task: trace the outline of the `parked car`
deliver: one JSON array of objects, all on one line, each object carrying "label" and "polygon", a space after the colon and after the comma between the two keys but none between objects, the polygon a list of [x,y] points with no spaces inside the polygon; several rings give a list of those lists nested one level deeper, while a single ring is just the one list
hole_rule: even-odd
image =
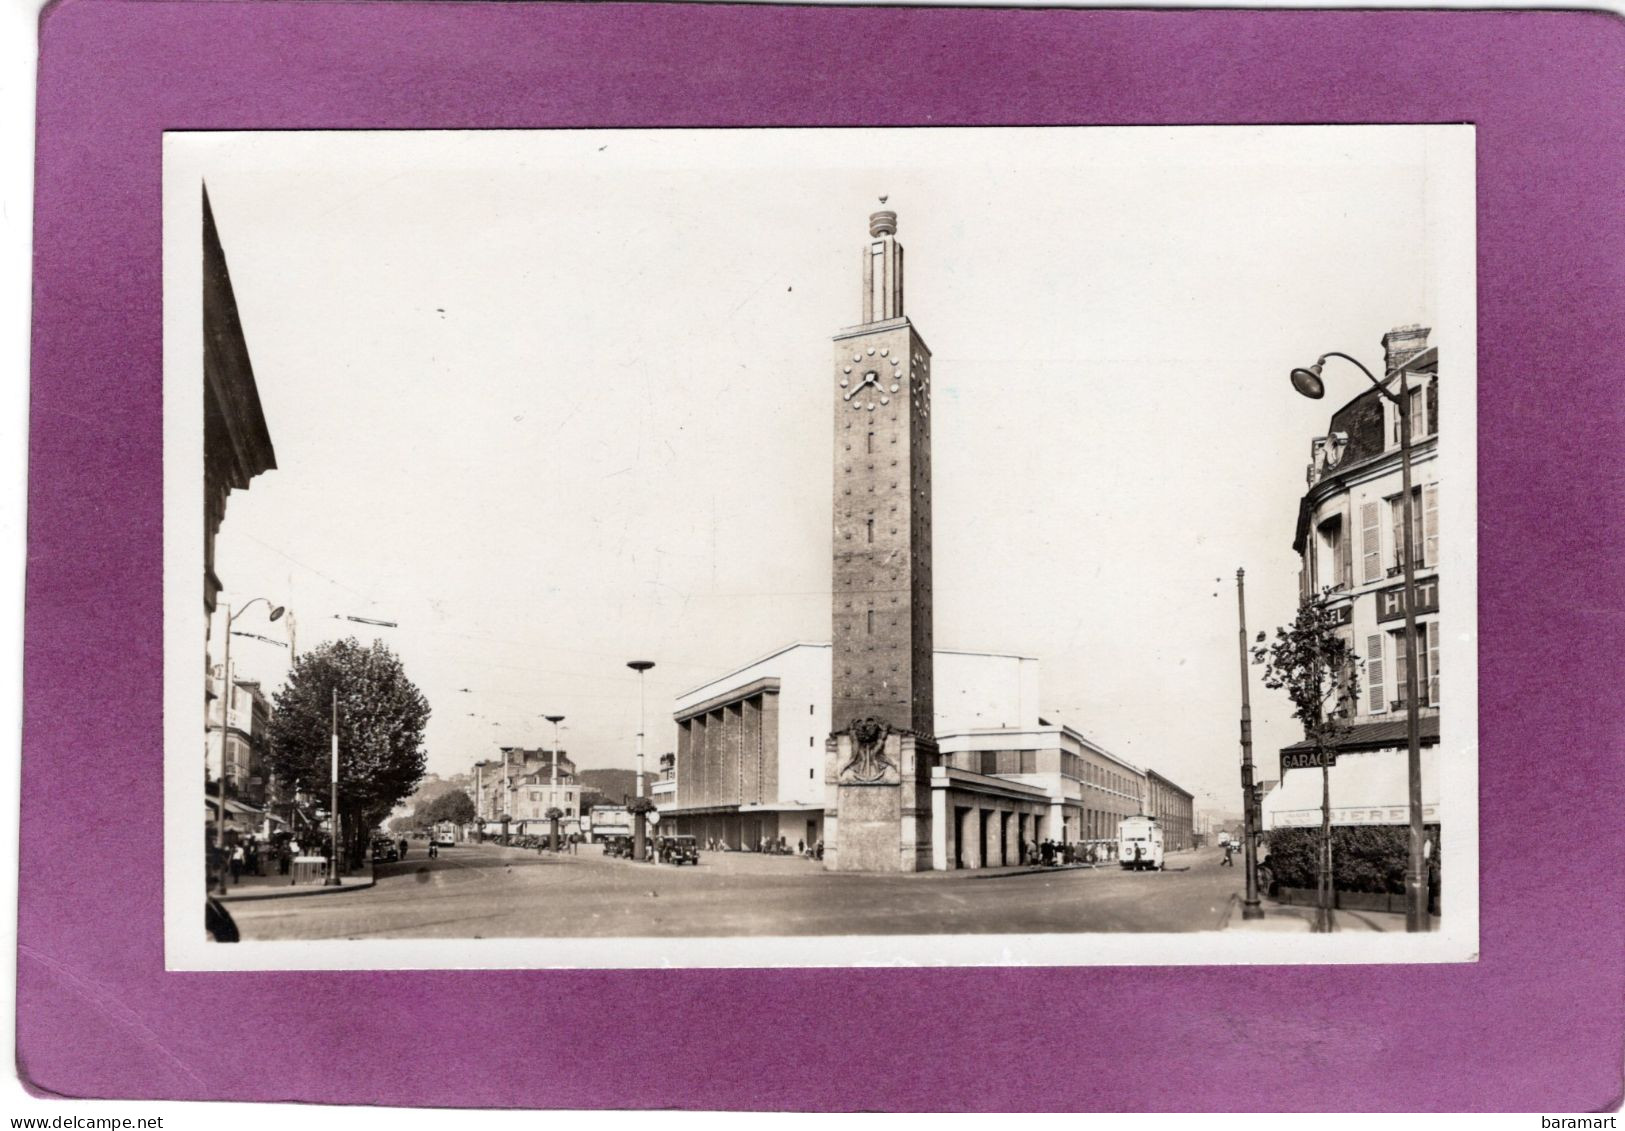
[{"label": "parked car", "polygon": [[689,835],[674,835],[660,838],[660,858],[662,862],[680,865],[685,863],[698,864],[699,860],[698,842],[696,837]]}]

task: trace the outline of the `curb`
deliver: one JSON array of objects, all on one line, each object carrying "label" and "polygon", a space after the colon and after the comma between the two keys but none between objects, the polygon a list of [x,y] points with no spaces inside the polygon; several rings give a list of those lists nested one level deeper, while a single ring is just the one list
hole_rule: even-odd
[{"label": "curb", "polygon": [[289,884],[289,891],[280,888],[260,889],[245,893],[217,895],[212,896],[223,903],[250,902],[277,899],[306,897],[366,890],[375,886],[377,876],[373,875],[360,882],[346,882],[339,886],[313,885],[300,888]]}]

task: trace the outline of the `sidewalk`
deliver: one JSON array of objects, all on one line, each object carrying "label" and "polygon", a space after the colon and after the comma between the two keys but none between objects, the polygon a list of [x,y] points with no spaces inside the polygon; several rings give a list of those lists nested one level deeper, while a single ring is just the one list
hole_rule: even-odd
[{"label": "sidewalk", "polygon": [[[1282,904],[1266,899],[1259,901],[1264,914],[1262,919],[1243,919],[1240,898],[1233,897],[1229,916],[1224,929],[1252,932],[1285,932],[1312,933],[1316,911],[1313,907]],[[1407,919],[1403,914],[1360,910],[1334,909],[1333,914],[1333,932],[1374,932],[1405,933]],[[1437,930],[1440,923],[1439,916],[1431,916],[1429,930]]]},{"label": "sidewalk", "polygon": [[348,892],[371,888],[375,882],[373,868],[370,862],[360,870],[340,877],[342,885],[335,887],[320,883],[295,885],[290,882],[291,877],[278,874],[274,864],[267,864],[267,872],[263,877],[245,873],[237,882],[230,883],[225,894],[214,895],[223,902],[233,902]]}]

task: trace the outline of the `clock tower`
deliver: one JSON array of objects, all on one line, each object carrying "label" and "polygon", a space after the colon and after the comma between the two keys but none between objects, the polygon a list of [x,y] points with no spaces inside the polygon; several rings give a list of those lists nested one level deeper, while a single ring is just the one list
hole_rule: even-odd
[{"label": "clock tower", "polygon": [[930,352],[904,312],[904,257],[894,212],[871,214],[868,240],[862,251],[862,323],[835,334],[832,385],[835,420],[833,535],[832,735],[826,750],[826,867],[841,870],[913,871],[930,867],[930,768],[935,764],[931,563]]}]

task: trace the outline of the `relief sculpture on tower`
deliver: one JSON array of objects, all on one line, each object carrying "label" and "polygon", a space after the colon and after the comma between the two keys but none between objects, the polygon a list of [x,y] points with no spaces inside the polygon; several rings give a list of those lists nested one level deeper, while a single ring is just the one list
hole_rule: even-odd
[{"label": "relief sculpture on tower", "polygon": [[872,717],[853,719],[848,732],[852,735],[853,757],[840,769],[840,780],[865,784],[883,783],[889,771],[897,768],[885,755],[886,740],[891,731],[890,726],[882,720]]}]

